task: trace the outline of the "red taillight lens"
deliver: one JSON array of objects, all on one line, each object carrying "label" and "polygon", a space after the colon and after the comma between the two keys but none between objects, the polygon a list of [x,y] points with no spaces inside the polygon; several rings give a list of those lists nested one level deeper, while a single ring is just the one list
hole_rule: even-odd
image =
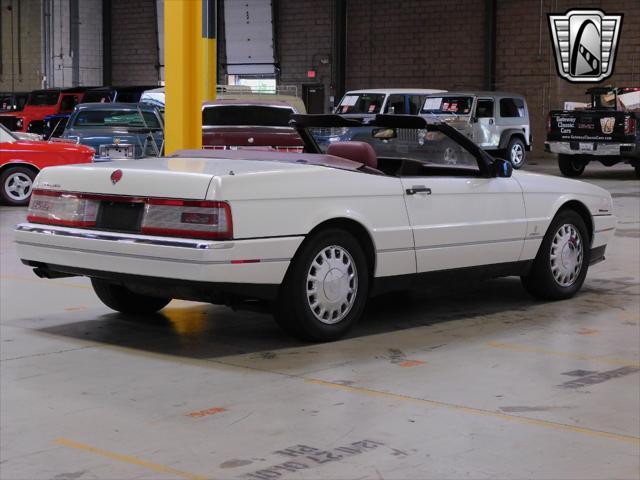
[{"label": "red taillight lens", "polygon": [[80,227],[86,227],[95,226],[99,203],[98,201],[88,199],[81,196],[69,193],[35,189],[32,194],[29,206],[27,220],[36,223],[42,223],[65,226]]},{"label": "red taillight lens", "polygon": [[548,135],[550,133],[551,133],[552,122],[552,118],[550,114],[547,117],[546,127]]},{"label": "red taillight lens", "polygon": [[625,116],[624,123],[624,131],[625,135],[634,135],[636,131],[637,125],[637,123],[635,117],[629,116]]},{"label": "red taillight lens", "polygon": [[[220,240],[233,238],[231,210],[228,203],[215,201],[197,201],[177,199],[168,199],[123,197],[78,193],[60,192],[36,189],[32,194],[27,218],[29,222],[72,227],[98,227],[97,219],[101,201],[129,203],[133,201],[146,204],[139,232],[143,234]],[[138,232],[136,225],[131,225],[131,233]]]},{"label": "red taillight lens", "polygon": [[145,208],[141,231],[143,233],[157,235],[182,236],[196,238],[221,239],[231,239],[233,234],[230,205],[224,202],[150,199]]}]

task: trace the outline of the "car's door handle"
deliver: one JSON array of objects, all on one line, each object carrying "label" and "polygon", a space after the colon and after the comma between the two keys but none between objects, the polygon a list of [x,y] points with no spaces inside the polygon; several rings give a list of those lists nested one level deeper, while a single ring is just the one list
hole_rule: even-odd
[{"label": "car's door handle", "polygon": [[423,193],[429,195],[432,193],[430,188],[425,187],[427,186],[420,185],[416,185],[411,188],[406,189],[406,194],[409,195],[413,195],[417,193]]}]

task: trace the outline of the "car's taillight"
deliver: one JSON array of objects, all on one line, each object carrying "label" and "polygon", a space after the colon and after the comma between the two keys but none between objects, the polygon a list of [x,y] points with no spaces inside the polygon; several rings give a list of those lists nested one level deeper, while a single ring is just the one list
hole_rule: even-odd
[{"label": "car's taillight", "polygon": [[231,239],[233,234],[231,211],[228,203],[213,201],[199,201],[164,199],[149,199],[146,205],[141,230],[143,234],[175,236],[181,236],[195,238],[218,239]]},{"label": "car's taillight", "polygon": [[628,115],[629,116],[625,116],[624,123],[624,131],[625,135],[634,135],[636,131],[637,125],[635,117]]},{"label": "car's taillight", "polygon": [[212,201],[198,201],[178,199],[167,199],[132,197],[123,197],[84,193],[74,193],[35,189],[32,194],[27,218],[29,222],[72,227],[96,227],[101,200],[113,203],[144,203],[144,210],[141,225],[130,225],[131,231],[151,235],[224,240],[233,238],[233,229],[230,205],[226,202]]},{"label": "car's taillight", "polygon": [[95,226],[99,204],[99,201],[94,200],[70,193],[35,189],[32,194],[30,201],[27,220],[30,222],[66,226],[79,227],[86,227]]},{"label": "car's taillight", "polygon": [[552,118],[550,114],[548,114],[547,117],[546,127],[548,135],[550,133],[551,133],[552,122]]}]

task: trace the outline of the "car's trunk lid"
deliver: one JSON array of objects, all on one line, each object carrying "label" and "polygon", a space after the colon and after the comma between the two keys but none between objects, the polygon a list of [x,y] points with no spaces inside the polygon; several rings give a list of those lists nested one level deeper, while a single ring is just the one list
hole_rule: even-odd
[{"label": "car's trunk lid", "polygon": [[[94,193],[108,195],[192,199],[205,199],[213,173],[209,171],[205,172],[205,160],[153,158],[133,162],[125,160],[94,164],[56,167],[44,169],[38,177],[34,188],[42,188],[74,192]],[[119,169],[121,174],[113,174]]]}]

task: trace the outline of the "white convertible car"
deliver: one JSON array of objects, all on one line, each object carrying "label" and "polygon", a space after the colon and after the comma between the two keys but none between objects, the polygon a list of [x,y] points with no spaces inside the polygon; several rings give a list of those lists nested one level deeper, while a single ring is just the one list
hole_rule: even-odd
[{"label": "white convertible car", "polygon": [[[305,154],[248,150],[226,151],[183,151],[167,158],[45,168],[36,179],[26,222],[17,226],[16,239],[20,258],[41,277],[90,276],[96,294],[110,308],[125,313],[141,314],[159,311],[173,298],[239,306],[260,303],[271,306],[278,322],[287,332],[308,340],[323,341],[339,338],[361,317],[369,296],[454,274],[485,276],[521,276],[524,287],[536,298],[566,299],[580,290],[590,265],[604,259],[605,248],[614,231],[616,222],[609,193],[596,186],[563,178],[519,172],[512,174],[509,162],[495,159],[446,124],[427,125],[420,117],[380,115],[366,122],[331,115],[294,115],[292,121],[305,143]],[[354,128],[360,141],[334,142],[322,153],[313,136]]]}]

